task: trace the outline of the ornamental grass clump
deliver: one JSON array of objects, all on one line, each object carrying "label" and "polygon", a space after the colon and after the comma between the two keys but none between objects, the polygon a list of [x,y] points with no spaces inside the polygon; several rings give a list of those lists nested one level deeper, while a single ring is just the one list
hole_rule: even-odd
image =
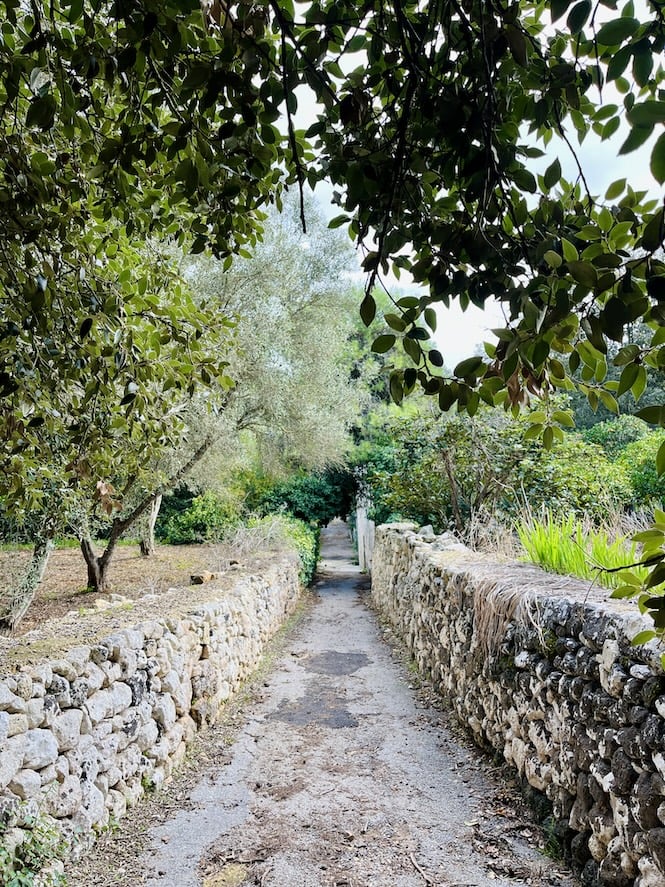
[{"label": "ornamental grass clump", "polygon": [[539,518],[531,514],[519,522],[516,529],[527,559],[549,571],[595,581],[608,588],[616,588],[624,584],[620,569],[630,567],[633,573],[642,581],[648,572],[645,568],[633,566],[640,558],[637,545],[624,535],[618,534],[609,527],[596,527],[571,515],[561,518],[546,510]]}]

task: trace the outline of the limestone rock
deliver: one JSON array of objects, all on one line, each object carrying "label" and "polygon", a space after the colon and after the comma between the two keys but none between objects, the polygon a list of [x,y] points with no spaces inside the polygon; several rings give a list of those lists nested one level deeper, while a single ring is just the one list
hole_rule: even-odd
[{"label": "limestone rock", "polygon": [[41,729],[28,730],[24,735],[25,741],[25,746],[23,762],[24,767],[37,770],[55,762],[58,757],[58,743],[55,737],[49,730]]},{"label": "limestone rock", "polygon": [[9,783],[9,789],[16,795],[23,800],[38,796],[42,785],[40,776],[33,770],[20,770]]}]

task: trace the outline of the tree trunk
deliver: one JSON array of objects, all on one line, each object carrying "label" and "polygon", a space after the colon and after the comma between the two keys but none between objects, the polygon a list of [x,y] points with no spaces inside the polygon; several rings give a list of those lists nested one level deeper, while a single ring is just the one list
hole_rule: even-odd
[{"label": "tree trunk", "polygon": [[97,593],[104,594],[109,591],[108,572],[110,562],[119,534],[114,537],[112,528],[112,535],[106,548],[101,555],[97,554],[89,535],[83,535],[80,540],[80,547],[87,566],[88,580],[88,588]]},{"label": "tree trunk", "polygon": [[155,537],[154,533],[156,521],[159,514],[162,501],[162,495],[160,492],[151,504],[147,517],[145,520],[142,534],[140,540],[140,552],[142,556],[147,557],[154,555],[155,551]]},{"label": "tree trunk", "polygon": [[156,500],[161,498],[165,489],[178,483],[203,456],[213,443],[213,436],[208,436],[190,458],[170,479],[168,483],[163,485],[153,493],[147,496],[124,518],[116,518],[112,523],[107,546],[102,555],[97,555],[87,532],[81,535],[80,543],[82,553],[88,568],[88,587],[99,593],[106,593],[108,589],[108,569],[117,543],[123,534],[150,509],[154,507]]},{"label": "tree trunk", "polygon": [[30,564],[23,576],[6,597],[6,603],[0,616],[0,635],[10,635],[23,618],[31,603],[42,580],[53,545],[51,538],[44,538],[36,540]]},{"label": "tree trunk", "polygon": [[464,531],[464,522],[461,510],[459,498],[459,489],[456,480],[452,463],[448,452],[444,450],[442,453],[443,462],[450,488],[451,499],[451,503],[456,529],[461,536]]}]

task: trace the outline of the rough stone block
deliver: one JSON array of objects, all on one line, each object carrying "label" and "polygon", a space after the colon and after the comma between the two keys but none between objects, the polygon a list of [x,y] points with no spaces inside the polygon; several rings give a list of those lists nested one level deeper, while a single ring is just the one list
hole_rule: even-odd
[{"label": "rough stone block", "polygon": [[25,741],[23,763],[24,768],[37,770],[55,762],[58,757],[58,744],[56,739],[52,733],[48,730],[42,729],[33,729],[26,732],[22,737]]},{"label": "rough stone block", "polygon": [[9,783],[9,789],[16,795],[23,800],[36,797],[40,794],[42,783],[41,779],[38,773],[33,770],[26,769],[18,772]]}]

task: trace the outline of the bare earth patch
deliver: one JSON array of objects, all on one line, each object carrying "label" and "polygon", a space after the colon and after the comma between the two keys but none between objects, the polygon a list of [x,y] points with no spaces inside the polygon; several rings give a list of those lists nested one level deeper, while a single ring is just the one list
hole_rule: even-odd
[{"label": "bare earth patch", "polygon": [[[91,594],[86,588],[87,570],[78,548],[56,550],[52,553],[43,582],[22,623],[12,638],[0,637],[0,672],[11,672],[23,665],[54,657],[72,647],[98,639],[116,630],[152,617],[159,617],[172,612],[183,612],[202,602],[218,598],[235,584],[241,576],[261,573],[267,563],[289,556],[275,549],[239,554],[229,545],[220,543],[180,546],[159,546],[154,556],[147,558],[140,555],[138,546],[120,546],[111,565],[111,589],[108,595]],[[25,551],[2,551],[0,555],[0,587],[6,587],[7,580],[27,563],[30,553]],[[190,586],[190,575],[206,571],[222,574],[212,583]]]}]

